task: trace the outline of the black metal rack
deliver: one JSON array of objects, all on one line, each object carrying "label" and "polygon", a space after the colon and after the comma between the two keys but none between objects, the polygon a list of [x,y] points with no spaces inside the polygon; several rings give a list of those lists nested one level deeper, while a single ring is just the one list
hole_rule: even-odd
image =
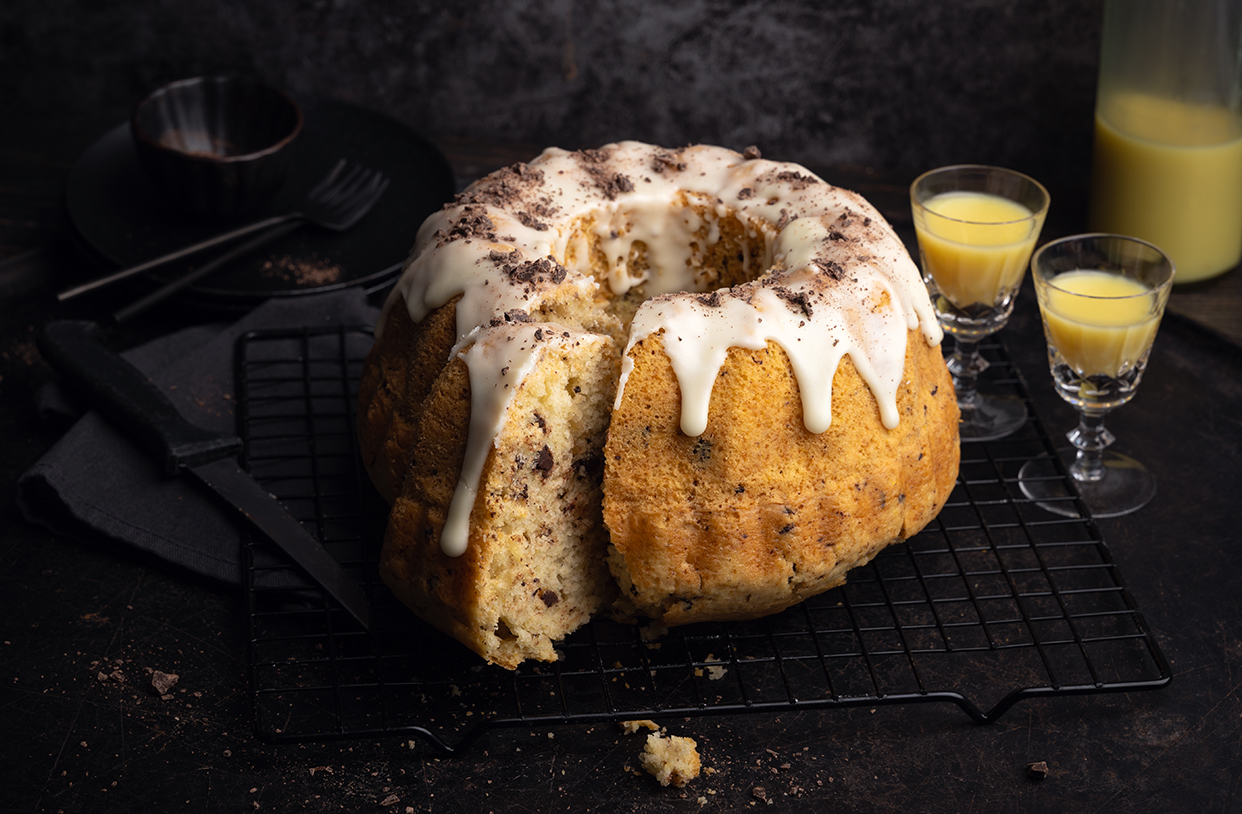
[{"label": "black metal rack", "polygon": [[244,545],[244,582],[249,624],[249,669],[256,732],[267,741],[298,741],[398,735],[421,738],[446,753],[460,750],[489,728],[884,704],[943,702],[956,704],[978,723],[992,721],[1025,698],[1156,689],[1170,682],[1171,670],[1126,587],[1096,524],[1073,497],[1080,518],[1055,516],[1026,500],[1016,486],[1017,470],[1030,458],[1055,458],[1055,448],[1031,404],[1024,381],[1000,343],[988,343],[986,385],[1024,398],[1031,416],[1020,432],[997,442],[963,444],[959,481],[942,513],[920,534],[850,573],[848,584],[774,616],[751,622],[686,626],[657,636],[648,629],[598,619],[561,643],[555,664],[525,664],[513,672],[492,666],[412,616],[378,579],[375,566],[388,510],[362,471],[354,440],[358,375],[372,336],[365,329],[310,329],[298,332],[255,332],[240,339],[237,348],[239,431],[246,442],[245,466],[312,529],[361,584],[373,605],[374,629],[367,633],[263,540]]}]

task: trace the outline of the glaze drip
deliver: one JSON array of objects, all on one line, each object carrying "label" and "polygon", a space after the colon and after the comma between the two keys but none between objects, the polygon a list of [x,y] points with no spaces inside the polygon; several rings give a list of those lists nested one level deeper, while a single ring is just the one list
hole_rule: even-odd
[{"label": "glaze drip", "polygon": [[462,469],[441,536],[441,550],[449,556],[461,556],[467,549],[470,515],[478,493],[480,477],[489,449],[502,427],[505,414],[523,380],[533,367],[540,347],[551,333],[549,324],[521,323],[498,328],[482,329],[474,334],[474,341],[457,355],[467,366],[471,390],[471,413],[467,447]]}]

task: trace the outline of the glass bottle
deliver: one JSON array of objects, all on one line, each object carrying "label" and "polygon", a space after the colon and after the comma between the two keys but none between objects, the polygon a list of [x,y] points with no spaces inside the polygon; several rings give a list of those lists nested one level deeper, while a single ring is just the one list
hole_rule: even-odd
[{"label": "glass bottle", "polygon": [[1177,284],[1212,278],[1236,266],[1242,257],[1242,0],[1106,0],[1096,107],[1090,221],[1092,231],[1127,234],[1156,244],[1175,261]]}]

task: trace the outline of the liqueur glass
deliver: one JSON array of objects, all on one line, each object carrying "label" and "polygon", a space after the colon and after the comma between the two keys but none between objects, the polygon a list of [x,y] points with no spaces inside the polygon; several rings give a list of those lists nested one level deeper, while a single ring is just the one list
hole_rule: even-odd
[{"label": "liqueur glass", "polygon": [[979,351],[980,342],[1006,325],[1051,200],[1046,189],[1031,177],[1007,169],[977,165],[959,165],[932,170],[918,177],[910,187],[911,202],[923,273],[940,326],[954,338],[955,349],[946,361],[955,385],[961,417],[960,434],[962,441],[986,441],[1009,435],[1026,421],[1026,407],[1017,396],[981,393],[978,388],[978,377],[989,365]]},{"label": "liqueur glass", "polygon": [[[1079,424],[1066,435],[1073,448],[1059,451],[1080,497],[1095,518],[1125,515],[1146,505],[1156,493],[1155,476],[1137,460],[1109,448],[1116,438],[1104,425],[1104,415],[1132,399],[1142,377],[1175,274],[1173,262],[1156,246],[1132,237],[1107,234],[1069,236],[1045,245],[1035,254],[1031,266],[1048,349],[1049,363],[1056,392],[1079,411]],[[1073,518],[1079,515],[1054,460],[1038,459],[1027,462],[1019,472],[1019,485],[1024,494],[1046,510]]]}]

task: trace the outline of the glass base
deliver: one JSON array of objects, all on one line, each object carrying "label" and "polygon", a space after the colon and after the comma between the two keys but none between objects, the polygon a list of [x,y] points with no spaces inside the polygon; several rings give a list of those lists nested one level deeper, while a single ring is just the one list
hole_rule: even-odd
[{"label": "glass base", "polygon": [[[1078,493],[1094,518],[1105,518],[1126,515],[1146,506],[1156,494],[1156,483],[1153,474],[1134,458],[1112,451],[1105,451],[1102,457],[1106,475],[1101,480],[1093,482],[1075,481]],[[1025,463],[1019,473],[1018,479],[1021,492],[1043,509],[1062,516],[1078,518],[1080,514],[1071,492],[1067,491],[1065,478],[1050,459],[1037,459]],[[1076,449],[1065,448],[1057,450],[1067,472],[1075,457]]]},{"label": "glass base", "polygon": [[972,403],[965,406],[959,401],[961,416],[959,427],[960,438],[962,442],[978,442],[994,440],[1010,435],[1027,421],[1027,411],[1023,400],[1013,396],[999,396],[976,393]]}]

